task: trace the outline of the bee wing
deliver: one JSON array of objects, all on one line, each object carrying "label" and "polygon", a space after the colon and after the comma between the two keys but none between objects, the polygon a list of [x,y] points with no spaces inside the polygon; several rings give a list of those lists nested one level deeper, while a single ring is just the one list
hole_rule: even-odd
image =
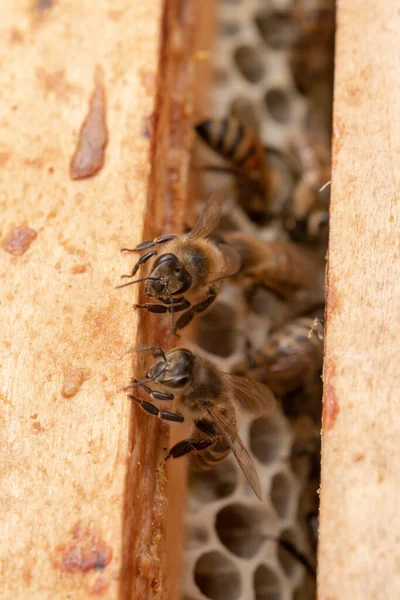
[{"label": "bee wing", "polygon": [[301,372],[305,374],[309,371],[314,373],[313,368],[317,369],[322,362],[323,356],[323,344],[315,334],[314,344],[307,339],[302,343],[296,340],[288,346],[285,352],[276,355],[268,356],[265,363],[265,370],[271,373],[287,373],[287,376]]},{"label": "bee wing", "polygon": [[298,369],[299,364],[304,367],[305,361],[306,356],[303,348],[294,350],[281,356],[277,356],[275,360],[271,360],[268,366],[268,371],[276,373],[287,371],[291,369]]},{"label": "bee wing", "polygon": [[209,411],[212,417],[213,422],[230,447],[244,475],[260,501],[262,500],[262,493],[260,480],[252,459],[243,444],[236,430],[221,413],[218,409],[212,407]]},{"label": "bee wing", "polygon": [[235,275],[239,270],[241,266],[241,259],[239,253],[232,247],[224,243],[220,243],[217,248],[222,252],[224,259],[224,266],[222,272],[218,274],[214,281],[227,277]]},{"label": "bee wing", "polygon": [[221,217],[223,197],[221,193],[214,193],[209,199],[202,211],[194,227],[188,235],[188,239],[198,239],[207,237],[218,225]]},{"label": "bee wing", "polygon": [[225,376],[229,381],[233,389],[234,398],[240,409],[258,415],[268,412],[274,408],[276,403],[274,395],[269,387],[250,377],[245,377],[234,375],[225,374]]}]

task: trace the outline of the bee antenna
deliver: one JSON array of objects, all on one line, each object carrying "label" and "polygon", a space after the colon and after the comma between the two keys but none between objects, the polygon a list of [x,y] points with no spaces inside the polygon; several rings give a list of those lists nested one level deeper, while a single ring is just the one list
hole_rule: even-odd
[{"label": "bee antenna", "polygon": [[126,391],[133,388],[139,387],[145,385],[149,381],[151,380],[147,378],[141,381],[137,381],[124,388],[124,391]]},{"label": "bee antenna", "polygon": [[150,277],[144,277],[130,282],[125,284],[120,285],[115,287],[115,289],[118,289],[126,287],[136,283],[142,282],[150,280],[151,281],[158,281],[158,278]]},{"label": "bee antenna", "polygon": [[156,345],[152,345],[150,346],[145,346],[134,348],[128,351],[127,353],[131,353],[147,351],[152,350],[158,350],[165,363],[166,361],[166,355],[164,351],[160,346]]},{"label": "bee antenna", "polygon": [[162,370],[151,377],[147,377],[143,380],[134,382],[134,383],[124,388],[124,391],[128,390],[133,388],[140,387],[147,384],[149,381],[153,381],[159,377],[166,369],[166,365]]}]

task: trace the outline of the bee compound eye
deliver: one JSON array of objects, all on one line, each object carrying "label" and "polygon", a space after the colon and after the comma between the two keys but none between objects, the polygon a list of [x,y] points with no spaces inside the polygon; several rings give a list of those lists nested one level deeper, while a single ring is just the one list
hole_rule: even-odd
[{"label": "bee compound eye", "polygon": [[163,383],[169,387],[172,388],[179,388],[183,387],[188,384],[190,380],[190,376],[188,374],[184,374],[182,375],[172,375],[169,377],[165,377]]},{"label": "bee compound eye", "polygon": [[152,283],[151,288],[154,293],[159,294],[163,291],[164,287],[164,284],[162,280],[161,279],[159,280],[155,280],[150,283]]}]

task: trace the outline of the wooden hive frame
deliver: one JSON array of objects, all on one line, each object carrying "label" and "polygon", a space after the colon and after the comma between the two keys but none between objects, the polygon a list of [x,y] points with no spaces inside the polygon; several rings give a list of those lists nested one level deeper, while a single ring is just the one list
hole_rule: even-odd
[{"label": "wooden hive frame", "polygon": [[[128,297],[111,291],[126,263],[118,260],[119,247],[181,226],[183,220],[190,118],[183,129],[168,130],[171,116],[176,125],[189,116],[192,73],[186,69],[194,49],[185,33],[198,27],[195,15],[206,17],[208,34],[214,3],[121,0],[116,7],[104,2],[59,3],[49,0],[3,2],[1,35],[3,112],[0,124],[1,206],[1,301],[3,318],[1,376],[1,598],[161,598],[176,598],[184,495],[184,474],[176,470],[165,480],[161,464],[169,429],[131,409],[120,389],[132,372],[129,348],[152,337],[154,320],[144,318],[137,337],[137,316],[130,312]],[[395,598],[400,596],[397,549],[398,525],[397,496],[399,464],[397,403],[399,371],[397,353],[400,307],[398,236],[400,218],[397,181],[398,81],[398,8],[394,0],[386,2],[342,0],[338,3],[331,226],[328,276],[319,578],[319,600]],[[101,112],[103,86],[108,137],[104,166],[92,180],[72,181],[67,172],[95,84],[96,65],[100,65],[94,102]],[[166,330],[158,331],[157,341],[170,344]],[[181,80],[176,79],[176,64],[186,65]],[[183,95],[173,99],[172,89]],[[175,19],[182,27],[170,28]]]},{"label": "wooden hive frame", "polygon": [[399,388],[400,263],[399,254],[400,209],[398,164],[400,119],[398,86],[399,74],[396,58],[400,50],[398,4],[393,0],[386,2],[339,0],[337,17],[332,190],[326,314],[326,331],[319,565],[319,600],[355,600],[400,598],[400,584],[398,542],[400,527],[398,505],[400,458],[399,448],[400,422],[398,414]]},{"label": "wooden hive frame", "polygon": [[[181,460],[166,470],[164,460],[170,429],[129,404],[121,390],[133,373],[131,348],[144,343],[158,343],[166,347],[173,343],[167,326],[154,317],[140,317],[132,310],[133,288],[115,291],[121,273],[130,269],[134,258],[122,259],[118,250],[167,231],[181,231],[186,214],[187,180],[192,121],[195,116],[193,85],[201,76],[202,92],[195,100],[204,103],[207,89],[207,65],[196,62],[196,49],[205,50],[212,35],[214,3],[193,0],[97,2],[8,1],[2,6],[1,39],[3,103],[0,133],[2,178],[1,271],[2,337],[1,402],[1,598],[86,598],[100,596],[123,599],[177,598],[185,495],[185,468]],[[74,163],[73,156],[81,138],[81,149]]]}]

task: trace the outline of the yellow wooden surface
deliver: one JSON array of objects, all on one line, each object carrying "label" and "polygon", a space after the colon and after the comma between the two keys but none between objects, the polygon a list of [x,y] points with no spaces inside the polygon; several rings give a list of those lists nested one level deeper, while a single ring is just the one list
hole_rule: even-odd
[{"label": "yellow wooden surface", "polygon": [[372,0],[339,0],[336,56],[332,192],[327,299],[326,350],[324,374],[324,409],[319,562],[319,600],[384,600],[400,598],[400,522],[399,501],[400,479],[400,418],[399,414],[400,386],[399,340],[400,336],[400,98],[399,89],[400,21],[399,4],[394,0],[379,2]]},{"label": "yellow wooden surface", "polygon": [[[135,289],[115,290],[120,274],[131,268],[135,257],[122,258],[118,250],[181,225],[187,168],[188,124],[176,150],[171,168],[169,120],[171,115],[170,79],[166,72],[169,22],[194,31],[198,5],[192,1],[167,3],[169,13],[163,13],[163,1],[142,2],[138,0],[100,1],[6,0],[2,3],[0,29],[0,164],[1,174],[0,275],[1,279],[0,464],[0,597],[35,600],[96,597],[128,599],[170,598],[169,559],[161,570],[165,552],[166,478],[163,469],[164,448],[168,445],[168,428],[132,407],[121,390],[132,374],[132,355],[125,352],[137,343],[170,342],[167,324],[157,328],[157,337],[152,340],[157,314],[140,320],[131,308]],[[94,178],[72,182],[68,169],[94,88],[96,66],[103,70],[108,136],[104,166]],[[192,37],[175,43],[181,63],[187,66],[179,95],[190,120],[191,84],[194,74],[190,57]],[[30,229],[38,234],[22,255],[9,254],[15,228]],[[173,517],[180,540],[183,507]],[[177,579],[179,547],[174,549],[173,577]],[[175,485],[183,489],[183,469],[174,478]]]}]

